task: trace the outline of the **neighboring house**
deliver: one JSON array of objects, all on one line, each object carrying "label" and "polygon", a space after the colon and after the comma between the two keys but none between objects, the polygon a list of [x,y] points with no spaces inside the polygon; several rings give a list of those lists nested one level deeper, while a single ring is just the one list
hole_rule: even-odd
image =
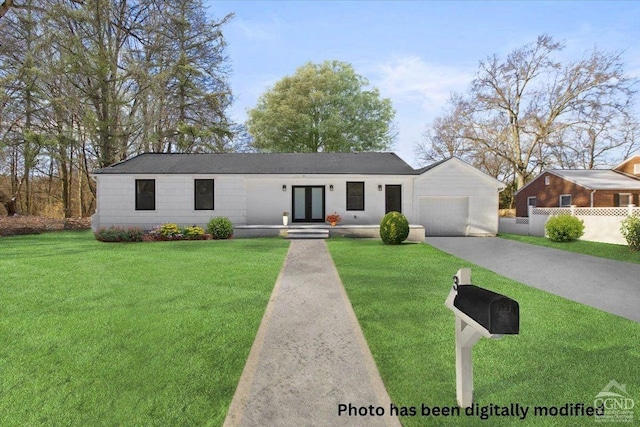
[{"label": "neighboring house", "polygon": [[640,185],[640,154],[626,160],[612,169],[602,170],[593,169],[589,170],[547,170],[523,187],[515,194],[516,210],[516,217],[527,217],[529,206],[536,207],[565,207],[573,205],[580,207],[615,207],[626,206],[630,204],[639,205]]},{"label": "neighboring house", "polygon": [[427,235],[496,235],[498,225],[498,193],[505,187],[502,183],[455,157],[416,171],[394,153],[230,153],[226,154],[143,154],[94,172],[97,183],[97,209],[92,221],[92,229],[114,226],[136,226],[146,228],[169,222],[185,225],[206,225],[211,217],[226,216],[236,225],[282,225],[282,212],[289,212],[292,224],[311,223],[324,223],[327,214],[337,212],[342,218],[341,225],[360,224],[367,225],[378,224],[387,211],[399,211],[405,214],[410,223],[425,225]]}]

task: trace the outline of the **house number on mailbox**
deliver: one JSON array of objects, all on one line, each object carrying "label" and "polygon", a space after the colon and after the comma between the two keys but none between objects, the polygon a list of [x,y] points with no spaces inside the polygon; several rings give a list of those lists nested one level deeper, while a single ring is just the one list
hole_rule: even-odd
[{"label": "house number on mailbox", "polygon": [[454,284],[445,302],[446,306],[454,312],[456,320],[456,384],[458,404],[462,407],[471,407],[473,400],[473,380],[472,349],[474,344],[482,337],[494,339],[498,339],[507,334],[519,334],[519,305],[515,300],[489,290],[471,284],[471,269],[465,268],[459,270],[454,277]]}]

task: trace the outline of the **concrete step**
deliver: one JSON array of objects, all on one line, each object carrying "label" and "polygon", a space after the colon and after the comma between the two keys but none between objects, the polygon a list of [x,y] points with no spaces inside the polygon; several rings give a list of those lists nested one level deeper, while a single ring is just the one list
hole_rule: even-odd
[{"label": "concrete step", "polygon": [[324,229],[316,228],[303,228],[299,229],[291,229],[287,230],[286,239],[325,239],[329,238],[329,230],[325,228]]}]

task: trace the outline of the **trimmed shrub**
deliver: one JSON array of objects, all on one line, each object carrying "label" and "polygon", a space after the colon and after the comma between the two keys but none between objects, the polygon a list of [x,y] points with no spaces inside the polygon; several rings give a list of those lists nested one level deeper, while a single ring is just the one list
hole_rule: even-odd
[{"label": "trimmed shrub", "polygon": [[581,237],[584,233],[584,224],[582,220],[568,214],[563,214],[550,218],[546,223],[545,228],[548,238],[555,242],[567,242],[575,240]]},{"label": "trimmed shrub", "polygon": [[394,245],[401,244],[408,237],[409,231],[409,224],[405,216],[398,212],[393,211],[386,214],[383,218],[380,224],[380,234],[382,241],[386,244]]},{"label": "trimmed shrub", "polygon": [[184,235],[186,239],[195,240],[202,239],[205,233],[204,229],[198,226],[192,226],[190,227],[185,227],[183,231],[183,235]]},{"label": "trimmed shrub", "polygon": [[215,217],[210,220],[207,227],[207,230],[211,235],[213,239],[230,239],[233,235],[233,224],[228,218],[224,217]]},{"label": "trimmed shrub", "polygon": [[634,216],[629,216],[622,221],[620,230],[627,242],[629,247],[633,251],[640,251],[640,216],[636,215],[632,215]]},{"label": "trimmed shrub", "polygon": [[101,228],[96,232],[94,234],[95,238],[99,241],[106,242],[116,242],[120,241],[120,235],[123,230],[119,228],[109,227],[111,228]]},{"label": "trimmed shrub", "polygon": [[161,225],[158,231],[160,235],[164,238],[170,239],[177,237],[182,237],[181,231],[177,224],[171,223],[166,223]]},{"label": "trimmed shrub", "polygon": [[126,229],[118,227],[111,227],[109,228],[102,228],[97,231],[94,235],[97,240],[104,242],[139,242],[143,241],[144,230],[137,228],[130,228]]}]

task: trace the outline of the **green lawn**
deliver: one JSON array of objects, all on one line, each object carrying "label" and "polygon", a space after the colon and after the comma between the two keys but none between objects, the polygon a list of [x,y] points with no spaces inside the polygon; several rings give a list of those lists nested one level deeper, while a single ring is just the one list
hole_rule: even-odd
[{"label": "green lawn", "polygon": [[[39,235],[0,238],[0,426],[44,425],[221,425],[226,413],[289,243],[280,239],[112,244],[96,242],[90,232],[62,232]],[[522,285],[421,244],[405,244],[394,248],[371,240],[331,239],[327,242],[391,398],[397,406],[456,406],[453,314],[443,306],[454,273],[461,267],[473,267],[474,282],[518,300],[521,308],[521,334],[497,340],[481,340],[474,349],[476,402],[481,405],[518,403],[529,406],[561,406],[567,403],[592,403],[597,393],[612,379],[624,384],[635,401],[640,403],[640,324],[629,321]],[[514,418],[423,418],[418,416],[402,418],[404,425],[513,425]],[[533,425],[590,425],[591,419],[564,417],[534,418],[531,414],[526,419]]]},{"label": "green lawn", "polygon": [[61,232],[39,235],[0,238],[0,426],[68,425],[81,426],[114,425],[202,426],[222,424],[287,249],[288,242],[277,239],[215,241],[196,241],[113,244],[96,242],[90,232]]},{"label": "green lawn", "polygon": [[629,246],[596,242],[578,240],[570,242],[554,242],[544,237],[528,236],[512,234],[505,234],[501,233],[499,237],[506,239],[568,251],[626,262],[636,263],[640,263],[640,252],[634,252],[629,250]]},{"label": "green lawn", "polygon": [[[383,245],[378,241],[332,239],[327,243],[392,401],[398,406],[418,407],[418,416],[401,418],[405,426],[438,425],[514,425],[518,420],[510,417],[492,417],[486,422],[477,417],[421,418],[420,406],[456,406],[455,371],[454,314],[443,305],[455,274],[460,267],[471,267],[474,283],[511,297],[519,302],[521,315],[520,335],[494,340],[483,339],[474,347],[475,402],[481,406],[518,404],[532,407],[526,420],[529,425],[591,425],[594,420],[577,417],[532,417],[533,406],[561,406],[571,402],[593,405],[595,396],[613,379],[625,385],[638,406],[640,396],[640,324],[522,285],[422,244],[404,244],[396,247]],[[635,420],[640,419],[640,410],[636,409]]]}]

